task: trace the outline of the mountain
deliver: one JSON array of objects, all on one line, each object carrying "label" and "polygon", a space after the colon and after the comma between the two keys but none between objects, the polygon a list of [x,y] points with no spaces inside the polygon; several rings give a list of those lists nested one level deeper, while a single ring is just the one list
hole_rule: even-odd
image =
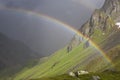
[{"label": "mountain", "polygon": [[[92,38],[93,41],[97,43],[99,43],[104,39],[101,39],[101,41],[99,40],[98,39],[103,37],[105,39],[104,37],[110,37],[110,35],[115,34],[113,33],[117,32],[117,29],[119,32],[119,28],[118,30],[116,25],[115,27],[115,23],[120,22],[120,13],[119,15],[120,9],[120,1],[118,0],[106,0],[105,3],[105,4],[101,9],[97,10],[95,10],[95,11],[91,17],[88,21],[89,22],[86,22],[80,29],[80,33],[81,31],[84,35],[89,37]],[[94,36],[98,34],[96,33],[102,33],[102,35],[99,34],[96,39],[96,36]],[[101,37],[98,37],[99,36]]]},{"label": "mountain", "polygon": [[[120,9],[120,0],[106,0],[105,3],[101,9],[97,10],[95,10],[95,11],[91,17],[80,29],[80,30],[84,35],[89,37],[91,39],[97,44],[101,47],[101,48],[111,60],[112,60],[113,64],[118,64],[113,66],[116,66],[114,67],[118,66],[119,66],[119,61],[115,61],[119,59],[120,55],[120,39],[119,34],[120,36],[120,31],[119,26],[115,25],[115,24],[120,22],[120,13],[119,15]],[[97,57],[99,58],[95,59],[88,64],[88,66],[92,65],[93,63],[100,66],[100,65],[97,60],[98,60],[102,63],[104,63],[100,60],[102,60],[101,57]],[[92,66],[90,67],[93,68],[96,66],[94,65]],[[118,67],[117,68],[117,70],[120,70]]]},{"label": "mountain", "polygon": [[[17,69],[21,67],[27,63],[37,58],[38,58],[38,53],[37,53],[33,51],[27,46],[23,43],[19,41],[15,40],[13,40],[4,35],[5,34],[0,33],[0,76],[2,72],[2,71],[10,69]],[[14,72],[13,70],[12,72]]]},{"label": "mountain", "polygon": [[[80,76],[80,78],[83,78],[79,80],[91,80],[92,75],[101,75],[99,76],[103,79],[101,80],[114,80],[112,79],[118,80],[120,79],[119,74],[120,76],[119,70],[120,72],[120,30],[118,25],[115,24],[119,22],[120,22],[120,13],[119,15],[120,9],[120,0],[106,0],[105,3],[101,9],[99,9],[95,10],[95,11],[91,17],[79,30],[82,34],[88,38],[90,39],[88,40],[83,39],[85,38],[78,37],[80,36],[76,34],[67,46],[60,50],[54,53],[46,59],[41,63],[39,63],[33,67],[32,67],[28,69],[24,69],[19,73],[18,73],[12,78],[15,80],[21,80],[19,79],[26,80],[30,80],[28,79],[37,80],[78,80],[78,79],[68,76],[67,74],[72,71],[75,72],[79,70],[87,70],[88,72],[92,72],[91,74]],[[89,40],[92,40],[94,43],[95,44],[99,45],[99,47],[109,59],[102,55],[101,54],[100,50],[96,50],[95,46],[90,45]]]}]

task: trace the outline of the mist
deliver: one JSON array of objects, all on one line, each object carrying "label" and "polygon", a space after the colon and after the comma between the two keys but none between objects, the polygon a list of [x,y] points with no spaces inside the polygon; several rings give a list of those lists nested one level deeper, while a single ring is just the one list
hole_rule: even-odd
[{"label": "mist", "polygon": [[83,23],[87,21],[90,17],[93,12],[96,8],[100,8],[103,5],[104,1],[105,0],[34,0],[36,1],[30,0],[0,0],[0,32],[4,33],[4,34],[13,39],[22,41],[23,42],[33,50],[45,56],[49,55],[59,49],[65,46],[71,39],[74,34],[74,32],[72,32],[68,29],[65,28],[65,26],[60,25],[56,23],[53,22],[55,21],[50,21],[34,15],[29,15],[29,17],[27,13],[20,12],[18,11],[8,10],[4,9],[4,7],[20,9],[28,10],[38,13],[44,14],[56,19],[69,25],[76,29],[79,29]]}]

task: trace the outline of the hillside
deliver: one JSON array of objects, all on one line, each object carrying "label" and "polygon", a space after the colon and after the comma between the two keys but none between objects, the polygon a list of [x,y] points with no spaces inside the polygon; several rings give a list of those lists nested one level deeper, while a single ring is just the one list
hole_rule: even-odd
[{"label": "hillside", "polygon": [[[111,60],[111,62],[110,64],[102,54],[101,56],[101,52],[94,47],[96,46],[89,45],[89,40],[81,40],[79,35],[75,35],[68,45],[64,48],[56,52],[50,56],[43,62],[45,63],[39,63],[35,66],[31,68],[27,69],[24,69],[20,72],[16,74],[13,78],[15,80],[27,80],[31,79],[38,80],[66,80],[67,76],[69,80],[77,80],[67,75],[61,75],[63,74],[67,74],[72,71],[85,70],[89,71],[87,72],[92,72],[91,74],[82,76],[81,80],[87,80],[91,78],[91,76],[88,76],[92,74],[92,73],[96,73],[93,75],[101,75],[99,76],[103,78],[102,80],[114,80],[112,79],[119,80],[120,78],[119,79],[120,72],[119,74],[120,68],[120,44],[120,31],[119,26],[115,25],[118,22],[120,22],[120,13],[119,15],[120,9],[120,0],[106,0],[105,3],[101,9],[95,10],[95,11],[89,20],[81,27],[79,31],[85,36],[87,37],[100,47],[104,54],[108,56],[109,60]],[[114,70],[114,71],[119,73],[115,74],[112,72],[108,72],[112,70]],[[61,77],[66,77],[62,79]],[[57,76],[59,77],[54,77]]]},{"label": "hillside", "polygon": [[[105,3],[101,9],[95,11],[88,22],[85,23],[80,29],[80,30],[84,35],[89,37],[91,39],[97,44],[101,47],[101,48],[107,55],[112,61],[114,65],[116,63],[115,67],[119,65],[119,60],[120,59],[116,58],[120,56],[120,36],[119,38],[120,34],[120,29],[115,24],[119,22],[120,22],[120,13],[119,15],[120,9],[120,0],[106,0]],[[96,58],[89,63],[87,68],[89,69],[92,68],[96,68],[96,65],[99,66],[101,66],[100,62],[101,63],[103,63],[101,57],[98,57]],[[95,65],[93,65],[94,63]]]},{"label": "hillside", "polygon": [[90,73],[86,75],[82,75],[78,77],[72,77],[66,74],[65,74],[58,76],[45,78],[33,79],[30,80],[95,80],[92,78],[96,76],[96,75],[100,77],[100,80],[119,80],[120,78],[120,73],[118,72],[115,73],[111,72],[104,72],[102,73]]},{"label": "hillside", "polygon": [[7,75],[6,73],[9,73],[9,70],[11,73],[11,71],[13,72],[9,75],[13,75],[11,74],[14,73],[24,65],[32,60],[37,58],[38,54],[33,51],[23,43],[19,41],[13,40],[4,35],[5,34],[0,33],[0,76]]}]

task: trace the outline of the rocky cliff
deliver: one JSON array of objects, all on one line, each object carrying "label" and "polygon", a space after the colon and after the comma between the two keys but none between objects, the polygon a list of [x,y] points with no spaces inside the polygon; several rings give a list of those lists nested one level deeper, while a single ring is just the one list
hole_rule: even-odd
[{"label": "rocky cliff", "polygon": [[91,17],[79,30],[84,35],[92,39],[94,42],[99,43],[103,41],[103,39],[106,39],[114,34],[115,36],[115,33],[120,31],[115,24],[118,22],[120,22],[120,12],[119,14],[120,10],[120,0],[106,0],[105,3],[101,9],[99,9],[95,10],[92,16]]},{"label": "rocky cliff", "polygon": [[[112,63],[115,64],[114,67],[115,69],[120,70],[119,66],[120,62],[119,63],[120,55],[120,30],[119,25],[116,25],[116,23],[120,23],[120,0],[105,0],[105,2],[102,8],[100,9],[96,9],[91,17],[79,30],[83,35],[89,37],[94,43],[98,44],[100,48],[104,51],[109,58],[110,60],[111,58]],[[97,69],[96,65],[97,66],[98,66],[103,69],[101,66],[101,63],[104,64],[102,61],[103,60],[102,57],[99,57],[95,58],[90,62],[87,65],[86,69],[92,69],[96,68]]]}]

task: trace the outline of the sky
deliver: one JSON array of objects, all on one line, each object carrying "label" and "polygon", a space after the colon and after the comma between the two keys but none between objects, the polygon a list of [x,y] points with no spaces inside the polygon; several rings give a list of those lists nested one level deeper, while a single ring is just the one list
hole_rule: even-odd
[{"label": "sky", "polygon": [[[48,20],[43,18],[39,16],[37,16],[20,11],[21,9],[24,10],[31,11],[31,12],[43,14],[49,16],[67,24],[71,26],[76,29],[79,29],[83,23],[85,23],[90,17],[94,10],[99,8],[103,6],[104,0],[0,0],[0,32],[4,33],[4,34],[13,39],[19,40],[23,42],[27,45],[32,49],[37,52],[46,56],[61,48],[67,44],[70,40],[74,34],[74,33],[67,29],[65,29],[63,25],[58,24],[53,21]],[[16,10],[11,10],[14,8]],[[10,9],[5,9],[8,8]]]}]

